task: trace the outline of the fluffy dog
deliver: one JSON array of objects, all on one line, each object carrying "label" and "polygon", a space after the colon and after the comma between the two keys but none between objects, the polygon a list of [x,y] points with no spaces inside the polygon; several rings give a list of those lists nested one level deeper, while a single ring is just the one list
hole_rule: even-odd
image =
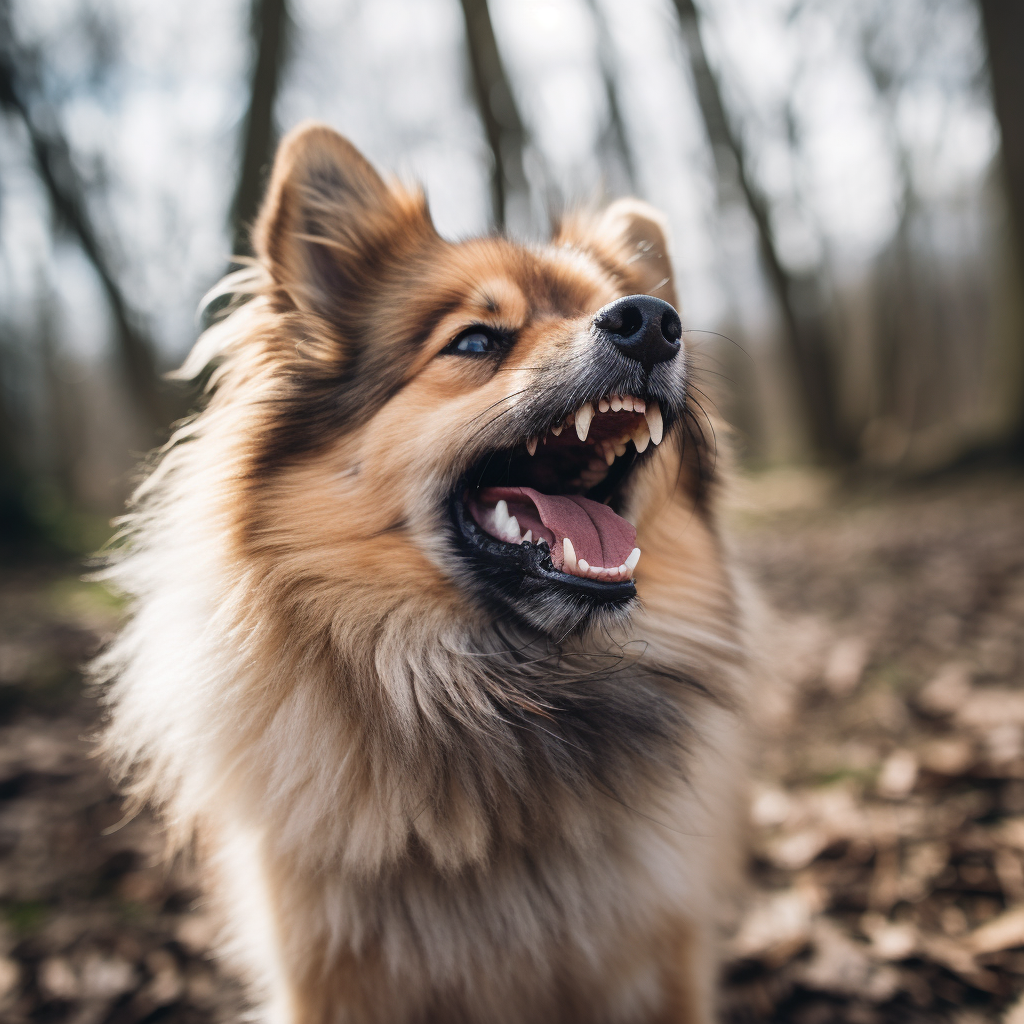
[{"label": "fluffy dog", "polygon": [[179,429],[136,496],[123,550],[110,576],[133,600],[132,619],[98,665],[112,708],[106,747],[134,799],[160,807],[176,842],[198,841],[210,894],[226,918],[224,947],[247,969],[261,1020],[282,1024],[508,1024],[706,1022],[713,1018],[718,913],[734,877],[746,661],[741,605],[716,522],[715,458],[707,423],[690,396],[690,374],[661,217],[641,201],[618,200],[601,214],[565,220],[544,247],[487,237],[452,244],[435,233],[423,194],[383,180],[349,143],[325,126],[303,125],[282,141],[254,238],[257,263],[227,282],[235,307],[201,338],[182,373],[210,375],[206,409]]}]

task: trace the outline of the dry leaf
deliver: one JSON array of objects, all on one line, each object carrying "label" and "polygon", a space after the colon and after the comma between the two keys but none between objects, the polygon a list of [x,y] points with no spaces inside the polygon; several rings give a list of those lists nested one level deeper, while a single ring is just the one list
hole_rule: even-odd
[{"label": "dry leaf", "polygon": [[897,750],[890,755],[883,764],[878,780],[877,787],[880,795],[893,799],[900,799],[908,795],[916,783],[918,772],[918,762],[916,757],[910,750]]},{"label": "dry leaf", "polygon": [[812,895],[800,889],[791,889],[761,899],[745,916],[738,931],[731,944],[733,955],[739,959],[758,959],[777,967],[786,962],[806,945],[810,938],[812,917],[817,908]]},{"label": "dry leaf", "polygon": [[840,698],[851,694],[861,680],[869,655],[869,646],[863,637],[849,637],[838,641],[829,653],[823,673],[823,681],[829,692],[835,697]]},{"label": "dry leaf", "polygon": [[933,714],[947,715],[955,713],[969,697],[971,692],[971,675],[968,667],[961,663],[949,663],[941,668],[937,674],[918,692],[916,701],[921,708]]},{"label": "dry leaf", "polygon": [[967,936],[966,941],[974,954],[989,953],[1024,946],[1024,905],[1019,905],[1008,910],[977,928]]}]

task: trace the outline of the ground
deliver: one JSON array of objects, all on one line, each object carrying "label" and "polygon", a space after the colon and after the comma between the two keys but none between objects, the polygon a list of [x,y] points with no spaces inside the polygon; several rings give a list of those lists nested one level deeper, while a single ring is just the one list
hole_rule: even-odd
[{"label": "ground", "polygon": [[[724,1011],[729,1023],[1024,1022],[1024,872],[1024,480],[995,474],[873,492],[841,490],[825,478],[790,472],[743,483],[731,519],[736,554],[772,609],[763,652],[778,677],[759,688],[754,716],[761,728],[751,812],[751,893],[730,945]],[[99,585],[80,582],[75,565],[35,559],[4,569],[0,592],[0,1021],[72,1024],[211,1023],[238,1018],[242,1003],[238,988],[207,950],[213,935],[187,861],[161,867],[159,831],[147,813],[128,819],[90,750],[99,711],[77,668],[116,626],[118,609]]]}]

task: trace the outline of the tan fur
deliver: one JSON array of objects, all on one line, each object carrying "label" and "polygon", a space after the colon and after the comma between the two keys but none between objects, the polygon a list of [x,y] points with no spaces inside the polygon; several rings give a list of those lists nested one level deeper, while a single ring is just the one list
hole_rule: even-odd
[{"label": "tan fur", "polygon": [[[626,1022],[707,1024],[713,1017],[718,912],[734,884],[746,661],[742,610],[717,530],[713,451],[677,429],[630,482],[629,508],[643,553],[636,577],[641,604],[629,614],[554,640],[520,625],[508,627],[537,650],[539,668],[512,662],[494,616],[461,584],[438,509],[488,431],[495,431],[541,387],[539,376],[587,356],[589,317],[615,296],[648,291],[674,302],[663,222],[656,212],[632,199],[565,223],[550,246],[530,250],[496,238],[449,244],[435,234],[421,196],[384,183],[347,142],[325,128],[304,125],[283,142],[256,235],[260,265],[232,282],[249,299],[199,341],[185,373],[215,365],[206,411],[181,429],[138,494],[130,537],[110,576],[134,599],[134,618],[96,669],[108,681],[113,718],[105,747],[136,800],[156,803],[178,842],[197,834],[208,854],[209,888],[226,917],[225,947],[248,973],[262,1020],[282,1024]],[[516,738],[493,713],[517,674],[535,682],[547,671],[577,686],[597,672],[625,693],[671,676],[662,693],[680,715],[679,750],[659,762],[607,749],[615,791],[546,774],[542,763],[515,762]],[[461,329],[479,322],[517,332],[515,348],[499,370],[438,353]],[[545,736],[558,719],[525,691],[511,700]]]}]

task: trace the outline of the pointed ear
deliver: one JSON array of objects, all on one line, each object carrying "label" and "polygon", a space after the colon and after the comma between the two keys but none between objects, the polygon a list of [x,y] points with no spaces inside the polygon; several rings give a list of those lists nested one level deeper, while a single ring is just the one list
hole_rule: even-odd
[{"label": "pointed ear", "polygon": [[595,220],[566,224],[555,241],[569,242],[594,251],[620,268],[623,276],[636,293],[653,295],[676,306],[677,302],[668,244],[668,227],[664,216],[650,204],[634,198],[623,198],[612,202]]},{"label": "pointed ear", "polygon": [[281,307],[312,311],[332,321],[342,322],[346,305],[364,295],[388,258],[424,237],[436,237],[422,194],[413,195],[388,186],[364,157],[345,138],[326,126],[307,121],[294,129],[280,142],[264,204],[253,231],[253,248],[270,273],[276,286],[273,296]]}]

